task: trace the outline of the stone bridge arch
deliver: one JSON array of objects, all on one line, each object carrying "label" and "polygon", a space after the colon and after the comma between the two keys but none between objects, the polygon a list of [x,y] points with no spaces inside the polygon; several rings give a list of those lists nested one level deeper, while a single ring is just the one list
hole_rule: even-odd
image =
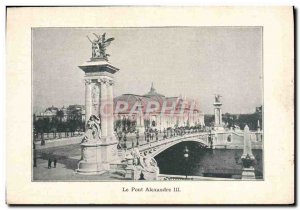
[{"label": "stone bridge arch", "polygon": [[209,147],[209,144],[207,136],[209,135],[192,135],[190,136],[185,136],[179,137],[165,141],[165,140],[163,141],[159,144],[154,144],[151,146],[150,147],[141,149],[140,152],[145,154],[149,154],[153,157],[157,156],[157,155],[171,147],[183,142],[195,142],[199,143],[205,147]]},{"label": "stone bridge arch", "polygon": [[200,144],[204,147],[206,148],[209,147],[207,144],[202,141],[191,139],[183,139],[183,140],[175,142],[176,143],[172,143],[165,145],[167,146],[161,147],[161,148],[157,150],[152,153],[152,157],[156,158],[154,157],[156,156],[168,149],[180,143],[185,142],[196,142]]}]

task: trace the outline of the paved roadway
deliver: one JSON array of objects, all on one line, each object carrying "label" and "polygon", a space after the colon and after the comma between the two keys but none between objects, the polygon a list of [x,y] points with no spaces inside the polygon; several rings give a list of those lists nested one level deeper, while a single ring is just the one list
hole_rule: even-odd
[{"label": "paved roadway", "polygon": [[[125,179],[119,174],[113,174],[107,173],[100,175],[90,175],[88,176],[75,174],[73,170],[77,168],[77,164],[81,156],[81,149],[79,144],[70,145],[40,149],[36,149],[37,159],[37,167],[33,167],[33,181],[50,181],[52,180],[57,181],[62,180],[60,181],[67,180],[105,180],[118,179],[116,180]],[[57,160],[57,167],[55,168],[48,169],[48,158],[54,158],[54,156]],[[128,136],[126,144],[128,149],[132,147],[132,142],[136,143],[136,138],[133,134],[133,136]],[[139,144],[142,145],[147,143],[145,140],[144,135],[140,135]],[[162,133],[159,133],[159,139],[161,140],[163,135]],[[154,136],[154,141],[156,141]],[[52,165],[53,168],[53,162]]]}]

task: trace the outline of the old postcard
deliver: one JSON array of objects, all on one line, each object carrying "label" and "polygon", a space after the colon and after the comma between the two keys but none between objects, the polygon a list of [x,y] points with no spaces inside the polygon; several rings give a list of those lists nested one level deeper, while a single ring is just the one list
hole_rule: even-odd
[{"label": "old postcard", "polygon": [[7,8],[7,203],[12,204],[294,204],[294,66],[293,7],[118,7],[54,8],[48,7],[32,8]]}]

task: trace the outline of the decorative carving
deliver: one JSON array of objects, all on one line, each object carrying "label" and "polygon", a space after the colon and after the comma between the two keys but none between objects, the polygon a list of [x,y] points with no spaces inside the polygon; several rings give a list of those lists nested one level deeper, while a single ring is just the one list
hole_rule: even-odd
[{"label": "decorative carving", "polygon": [[109,81],[109,79],[107,78],[101,78],[100,80],[101,84],[106,84],[107,85]]},{"label": "decorative carving", "polygon": [[108,83],[111,87],[112,86],[114,85],[114,81],[113,80],[109,80]]},{"label": "decorative carving", "polygon": [[111,150],[111,154],[112,156],[116,156],[118,151],[117,147],[112,147]]},{"label": "decorative carving", "polygon": [[99,102],[99,100],[100,92],[99,87],[96,83],[93,87],[92,92],[92,102],[93,106],[97,106]]},{"label": "decorative carving", "polygon": [[159,169],[158,169],[156,160],[149,154],[147,155],[140,154],[140,153],[138,148],[134,148],[131,153],[131,154],[133,158],[133,165],[137,166],[141,170],[144,172],[154,173],[158,172]]},{"label": "decorative carving", "polygon": [[85,79],[85,85],[90,85],[92,83],[91,80],[92,79]]},{"label": "decorative carving", "polygon": [[82,151],[82,160],[83,160],[87,161],[87,157],[86,152],[87,152],[87,148],[83,148]]},{"label": "decorative carving", "polygon": [[106,33],[102,34],[101,36],[94,33],[93,33],[95,36],[97,38],[92,41],[87,35],[88,40],[92,43],[92,58],[98,58],[108,60],[108,56],[110,56],[110,55],[106,53],[106,47],[110,45],[110,44],[114,39],[115,38],[110,38],[106,39]]},{"label": "decorative carving", "polygon": [[86,131],[84,137],[82,141],[82,143],[92,141],[97,141],[101,140],[101,133],[100,124],[100,120],[97,116],[93,115],[89,118],[89,119],[86,126]]},{"label": "decorative carving", "polygon": [[100,78],[102,79],[98,79],[98,82],[103,85],[110,86],[114,85],[114,81],[112,79],[106,78]]}]

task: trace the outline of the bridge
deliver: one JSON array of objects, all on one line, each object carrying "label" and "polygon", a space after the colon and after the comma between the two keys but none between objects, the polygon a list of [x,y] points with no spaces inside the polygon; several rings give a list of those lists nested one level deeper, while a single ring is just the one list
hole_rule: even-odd
[{"label": "bridge", "polygon": [[150,142],[139,147],[139,151],[142,153],[147,154],[151,154],[152,157],[154,157],[160,153],[173,146],[179,143],[183,142],[192,141],[200,143],[203,147],[209,147],[210,145],[208,135],[210,134],[206,133],[194,133],[192,134],[188,134],[181,136],[177,136],[170,138],[169,138],[154,142]]},{"label": "bridge", "polygon": [[[125,175],[124,174],[125,179],[131,179],[135,180],[140,179],[141,169],[146,180],[169,179],[182,179],[182,177],[176,177],[168,175],[159,174],[159,169],[156,161],[154,157],[171,147],[177,144],[184,142],[196,142],[200,144],[203,148],[218,149],[243,149],[245,145],[249,145],[256,149],[262,149],[262,139],[263,131],[254,131],[250,132],[248,127],[248,131],[239,131],[230,130],[224,131],[202,132],[191,132],[181,135],[174,136],[160,140],[153,141],[142,145],[137,146],[138,150],[132,148],[124,149],[126,150],[120,149],[119,152],[119,157],[123,160],[121,164],[111,164],[111,169],[114,170],[124,171]],[[139,157],[139,155],[144,157],[141,164]]]},{"label": "bridge", "polygon": [[[159,154],[169,148],[177,144],[182,142],[186,142],[190,141],[197,142],[204,148],[219,149],[217,148],[223,149],[221,148],[228,149],[243,149],[244,143],[244,135],[243,131],[236,131],[231,130],[227,131],[222,131],[209,133],[209,132],[194,133],[190,133],[182,135],[175,136],[164,139],[154,141],[138,146],[138,148],[141,154],[145,155],[150,154],[153,158]],[[252,149],[262,149],[262,135],[263,135],[262,131],[254,131],[250,133],[250,139],[252,143]],[[127,151],[128,154],[131,151],[130,148]]]}]

